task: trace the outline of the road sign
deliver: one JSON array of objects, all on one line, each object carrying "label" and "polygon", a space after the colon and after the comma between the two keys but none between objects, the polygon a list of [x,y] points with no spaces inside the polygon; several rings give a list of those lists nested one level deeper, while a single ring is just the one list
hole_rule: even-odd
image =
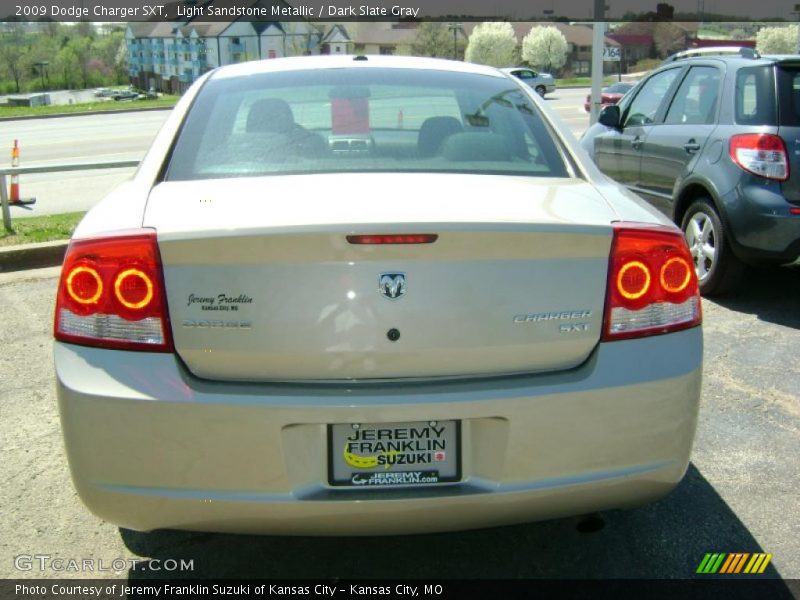
[{"label": "road sign", "polygon": [[604,46],[603,53],[603,61],[608,61],[619,62],[621,59],[621,48],[618,46]]}]

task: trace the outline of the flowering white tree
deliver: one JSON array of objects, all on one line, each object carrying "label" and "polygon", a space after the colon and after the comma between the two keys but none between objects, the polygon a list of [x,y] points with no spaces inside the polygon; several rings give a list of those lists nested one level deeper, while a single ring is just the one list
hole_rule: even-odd
[{"label": "flowering white tree", "polygon": [[513,66],[517,59],[517,41],[513,28],[509,22],[485,22],[476,26],[469,38],[465,54],[465,60],[469,62],[484,64],[498,67]]},{"label": "flowering white tree", "polygon": [[567,41],[563,34],[555,27],[551,26],[541,27],[537,26],[532,28],[522,41],[522,59],[530,65],[547,70],[556,69],[565,64],[568,51]]},{"label": "flowering white tree", "polygon": [[794,26],[774,27],[765,27],[759,30],[756,36],[756,47],[758,51],[763,54],[792,54],[795,52],[798,36],[798,27]]}]

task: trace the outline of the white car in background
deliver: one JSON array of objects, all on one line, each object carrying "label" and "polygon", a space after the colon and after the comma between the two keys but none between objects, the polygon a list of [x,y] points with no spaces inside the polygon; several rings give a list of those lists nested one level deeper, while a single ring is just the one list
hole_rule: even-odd
[{"label": "white car in background", "polygon": [[529,68],[523,67],[514,67],[512,68],[503,68],[502,71],[514,76],[522,81],[542,97],[547,93],[553,93],[556,89],[556,81],[553,75],[547,73],[539,72]]},{"label": "white car in background", "polygon": [[222,67],[205,75],[183,95],[133,178],[88,213],[77,229],[65,257],[55,312],[55,366],[64,440],[74,483],[88,509],[107,521],[141,531],[161,528],[302,535],[398,534],[492,526],[632,506],[660,498],[678,484],[687,469],[696,426],[702,367],[701,307],[692,259],[680,231],[637,198],[602,175],[529,87],[495,69],[473,64],[420,58],[328,56],[269,60]]}]

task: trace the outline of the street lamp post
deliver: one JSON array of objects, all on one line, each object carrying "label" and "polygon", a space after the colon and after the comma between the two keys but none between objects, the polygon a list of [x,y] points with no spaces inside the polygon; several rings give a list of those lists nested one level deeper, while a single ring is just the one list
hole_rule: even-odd
[{"label": "street lamp post", "polygon": [[[608,8],[605,4],[605,0],[594,0],[594,21],[591,23],[593,30],[591,73],[590,118],[590,124],[596,123],[599,113],[601,105],[601,92],[603,80],[603,60],[605,37],[605,15]],[[584,24],[589,24],[586,22],[570,22],[571,25]]]},{"label": "street lamp post", "polygon": [[453,31],[453,60],[457,60],[457,39],[458,31],[462,28],[462,23],[458,22],[453,22],[448,24],[448,30]]},{"label": "street lamp post", "polygon": [[42,89],[44,92],[45,86],[45,74],[46,68],[49,64],[49,61],[42,61],[34,64],[37,66],[41,79]]},{"label": "street lamp post", "polygon": [[590,124],[594,124],[597,120],[601,103],[601,91],[603,79],[603,55],[605,36],[605,10],[606,12],[605,0],[594,0],[594,18],[593,29],[592,62],[591,103],[590,120]]},{"label": "street lamp post", "polygon": [[794,9],[792,12],[792,14],[796,15],[798,20],[797,31],[796,43],[795,48],[795,53],[800,55],[800,4],[794,4]]}]

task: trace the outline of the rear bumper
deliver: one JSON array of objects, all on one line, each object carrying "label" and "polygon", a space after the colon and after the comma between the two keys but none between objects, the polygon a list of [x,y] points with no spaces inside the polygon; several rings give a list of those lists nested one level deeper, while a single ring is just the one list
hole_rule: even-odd
[{"label": "rear bumper", "polygon": [[788,210],[793,206],[787,202],[781,191],[780,185],[776,183],[765,185],[762,181],[737,186],[722,198],[727,214],[727,220],[733,233],[732,242],[735,253],[745,261],[784,264],[792,263],[800,257],[800,215],[791,215]]},{"label": "rear bumper", "polygon": [[[282,534],[347,535],[427,532],[500,525],[636,505],[662,497],[680,481],[687,467],[696,426],[701,379],[702,332],[699,328],[664,336],[602,344],[583,366],[565,373],[431,384],[326,386],[211,383],[191,377],[174,356],[95,349],[55,343],[58,394],[65,444],[75,486],[87,507],[102,518],[128,528],[146,530],[161,528]],[[461,419],[462,423],[462,482],[437,487],[369,490],[335,489],[327,484],[326,423],[392,422]]]}]

